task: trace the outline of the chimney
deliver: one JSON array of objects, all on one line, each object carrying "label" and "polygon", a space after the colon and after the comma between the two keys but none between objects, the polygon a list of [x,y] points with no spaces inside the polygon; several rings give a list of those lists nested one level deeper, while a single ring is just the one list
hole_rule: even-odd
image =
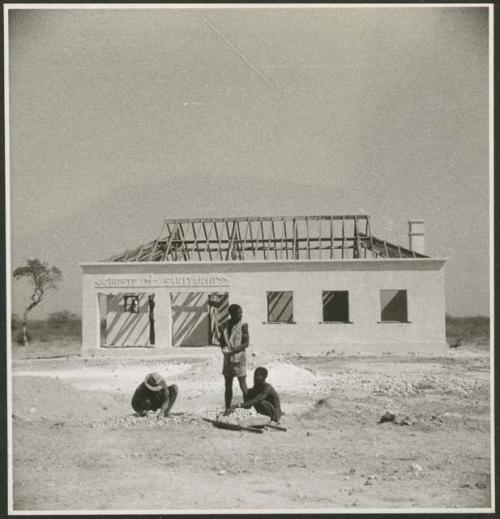
[{"label": "chimney", "polygon": [[425,254],[425,234],[424,221],[420,220],[411,220],[408,222],[409,226],[409,248],[417,253]]}]

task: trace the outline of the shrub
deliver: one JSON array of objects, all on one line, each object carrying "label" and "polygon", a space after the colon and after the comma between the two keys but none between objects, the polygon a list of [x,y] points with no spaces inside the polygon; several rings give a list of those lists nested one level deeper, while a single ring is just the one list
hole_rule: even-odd
[{"label": "shrub", "polygon": [[[22,345],[24,344],[23,339],[23,334],[22,329],[21,331],[17,333],[15,339],[18,344]],[[28,340],[28,342],[30,342],[32,341],[32,337],[29,331],[27,329],[26,334],[26,336]]]},{"label": "shrub", "polygon": [[56,312],[49,314],[47,321],[49,328],[59,328],[70,325],[80,320],[79,316],[67,310]]},{"label": "shrub", "polygon": [[20,316],[16,313],[12,313],[11,318],[11,330],[15,330],[15,329],[20,327],[22,323]]},{"label": "shrub", "polygon": [[489,335],[490,319],[486,316],[460,317],[454,317],[446,314],[446,334],[447,338],[461,339],[467,342],[474,342],[487,343],[489,340]]}]

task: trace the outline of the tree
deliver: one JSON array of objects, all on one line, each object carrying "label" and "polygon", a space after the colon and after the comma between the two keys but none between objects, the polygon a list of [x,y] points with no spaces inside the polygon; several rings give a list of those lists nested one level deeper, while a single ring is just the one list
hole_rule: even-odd
[{"label": "tree", "polygon": [[52,289],[57,289],[57,285],[62,279],[62,273],[59,268],[52,266],[50,268],[46,262],[42,262],[38,259],[32,260],[27,260],[27,265],[15,269],[13,273],[14,278],[18,280],[24,278],[28,280],[33,287],[33,293],[31,297],[31,302],[26,308],[23,314],[22,331],[22,338],[21,345],[28,345],[27,326],[28,313],[41,302],[46,291]]}]

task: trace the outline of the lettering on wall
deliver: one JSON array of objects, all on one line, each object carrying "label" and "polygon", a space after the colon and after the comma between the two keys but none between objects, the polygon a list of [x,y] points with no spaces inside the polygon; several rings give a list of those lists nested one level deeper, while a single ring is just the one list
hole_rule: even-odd
[{"label": "lettering on wall", "polygon": [[128,288],[151,287],[225,287],[229,286],[229,280],[221,275],[164,275],[146,274],[146,275],[127,277],[121,277],[115,276],[102,278],[95,280],[95,287],[102,288]]}]

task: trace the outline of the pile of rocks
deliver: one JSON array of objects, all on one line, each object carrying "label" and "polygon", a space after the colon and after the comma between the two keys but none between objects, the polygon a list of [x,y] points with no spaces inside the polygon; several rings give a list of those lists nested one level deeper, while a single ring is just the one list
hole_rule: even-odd
[{"label": "pile of rocks", "polygon": [[256,412],[253,408],[248,409],[240,408],[236,408],[231,414],[226,416],[222,412],[216,415],[216,420],[224,423],[228,423],[238,425],[250,419],[258,416]]},{"label": "pile of rocks", "polygon": [[136,426],[141,427],[158,427],[167,426],[180,423],[190,423],[199,422],[201,419],[197,416],[185,414],[180,416],[157,416],[154,412],[150,412],[147,416],[143,417],[136,415],[131,415],[123,417],[111,417],[103,419],[95,419],[90,424],[90,428],[127,428]]}]

